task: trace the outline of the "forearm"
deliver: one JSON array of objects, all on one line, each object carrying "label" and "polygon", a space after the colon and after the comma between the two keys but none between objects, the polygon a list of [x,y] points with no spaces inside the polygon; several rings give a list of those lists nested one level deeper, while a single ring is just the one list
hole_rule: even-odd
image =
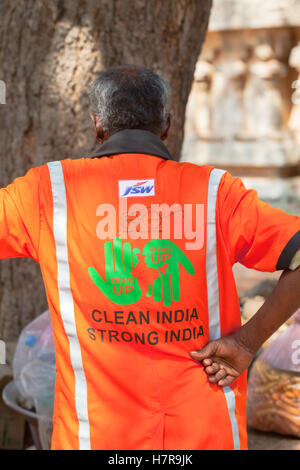
[{"label": "forearm", "polygon": [[263,305],[251,319],[239,329],[236,334],[240,342],[251,352],[256,353],[263,343],[300,307],[300,267],[293,271],[284,271],[281,276],[274,290]]}]

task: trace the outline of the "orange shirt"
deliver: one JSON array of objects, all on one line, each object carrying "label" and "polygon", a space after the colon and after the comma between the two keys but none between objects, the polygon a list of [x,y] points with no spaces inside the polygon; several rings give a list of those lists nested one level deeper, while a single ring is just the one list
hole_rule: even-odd
[{"label": "orange shirt", "polygon": [[240,310],[232,269],[235,262],[263,271],[287,269],[300,244],[300,218],[289,215],[259,200],[254,190],[246,190],[241,180],[213,167],[174,162],[159,138],[146,130],[126,130],[113,135],[91,158],[68,159],[31,169],[26,175],[0,191],[1,208],[0,227],[0,258],[29,256],[40,263],[52,319],[57,364],[52,449],[247,449],[246,424],[246,373],[225,389],[209,383],[203,368],[190,359],[189,351],[202,348],[208,341],[231,333],[240,327]]}]

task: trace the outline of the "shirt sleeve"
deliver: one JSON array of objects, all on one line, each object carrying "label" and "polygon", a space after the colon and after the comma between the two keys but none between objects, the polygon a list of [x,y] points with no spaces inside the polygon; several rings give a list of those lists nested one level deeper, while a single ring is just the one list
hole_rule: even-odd
[{"label": "shirt sleeve", "polygon": [[218,214],[221,231],[232,263],[239,262],[249,268],[271,272],[277,270],[289,269],[292,259],[300,248],[300,217],[290,215],[279,209],[275,208],[257,198],[257,193],[254,189],[247,190],[240,178],[232,177],[227,171],[221,179],[218,194]]},{"label": "shirt sleeve", "polygon": [[30,257],[38,262],[38,255],[40,232],[39,182],[39,168],[33,168],[23,177],[16,178],[13,183],[4,188],[0,189],[0,259],[19,257]]}]

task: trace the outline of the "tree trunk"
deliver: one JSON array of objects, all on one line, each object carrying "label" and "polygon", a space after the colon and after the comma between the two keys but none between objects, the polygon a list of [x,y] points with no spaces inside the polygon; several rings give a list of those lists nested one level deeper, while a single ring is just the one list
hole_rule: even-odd
[{"label": "tree trunk", "polygon": [[[0,0],[0,80],[5,81],[7,90],[6,104],[0,105],[0,147],[1,162],[0,187],[7,186],[15,177],[23,175],[31,167],[40,165],[52,160],[85,156],[93,149],[95,143],[89,119],[88,89],[91,83],[101,71],[111,66],[125,64],[143,65],[163,75],[171,86],[171,106],[174,117],[173,128],[167,146],[174,157],[179,158],[183,135],[185,109],[193,78],[194,69],[206,31],[212,0],[50,0]],[[9,340],[15,339],[24,325],[47,307],[39,266],[30,260],[10,260],[0,262],[0,337]]]}]

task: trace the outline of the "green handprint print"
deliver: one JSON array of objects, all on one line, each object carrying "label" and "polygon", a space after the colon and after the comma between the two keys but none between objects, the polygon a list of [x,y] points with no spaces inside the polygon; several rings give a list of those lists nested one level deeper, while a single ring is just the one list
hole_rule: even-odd
[{"label": "green handprint print", "polygon": [[89,267],[88,271],[91,278],[96,285],[101,291],[105,295],[113,302],[120,305],[126,305],[131,304],[139,300],[142,294],[142,293],[137,280],[132,274],[132,270],[138,263],[137,253],[141,251],[136,248],[132,250],[129,242],[122,243],[121,239],[117,237],[113,242],[113,246],[110,241],[106,241],[104,245],[106,278],[105,282],[93,267]]},{"label": "green handprint print", "polygon": [[195,272],[193,265],[183,252],[177,246],[177,245],[169,240],[159,239],[148,242],[144,248],[142,253],[145,257],[145,262],[148,267],[154,269],[158,269],[158,276],[149,287],[147,294],[148,297],[153,296],[155,302],[159,302],[163,300],[163,306],[170,306],[172,301],[180,301],[180,295],[179,263],[184,267],[189,274],[193,275]]}]

